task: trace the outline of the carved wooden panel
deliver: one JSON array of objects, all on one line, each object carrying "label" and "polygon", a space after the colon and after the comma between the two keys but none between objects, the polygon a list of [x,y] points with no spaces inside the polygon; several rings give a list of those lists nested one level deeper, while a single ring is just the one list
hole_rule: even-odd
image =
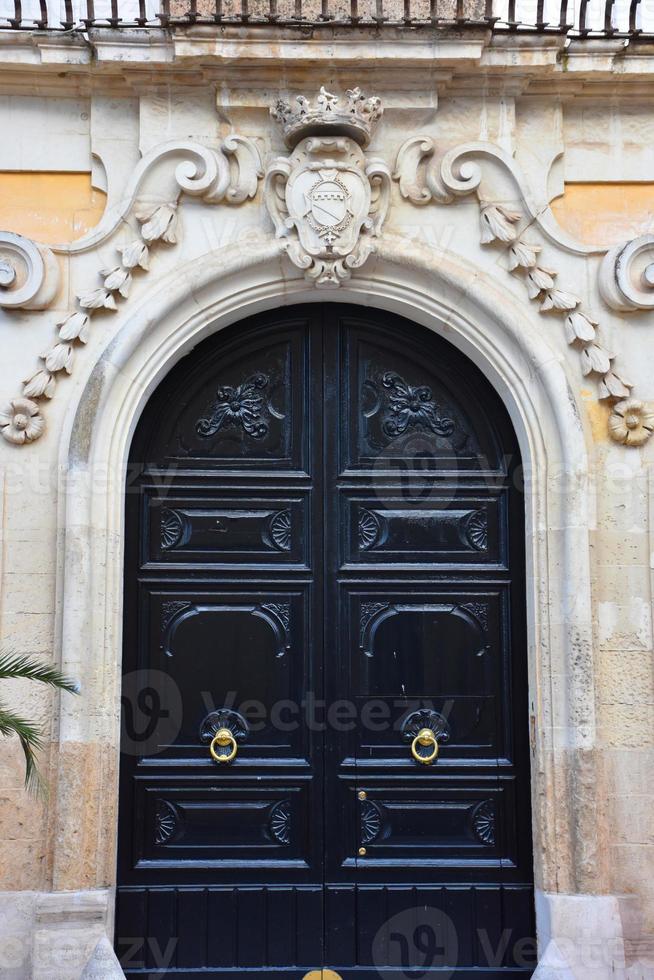
[{"label": "carved wooden panel", "polygon": [[[215,345],[201,358],[191,356],[180,362],[167,380],[167,393],[157,405],[158,394],[154,396],[159,418],[149,434],[143,460],[151,466],[168,469],[171,464],[186,470],[201,465],[217,470],[226,469],[250,470],[267,465],[276,470],[304,470],[308,463],[308,434],[303,425],[302,405],[308,384],[306,332],[301,329],[286,330],[282,328],[272,336],[234,335],[221,345]],[[175,412],[167,411],[169,404],[175,405]]]},{"label": "carved wooden panel", "polygon": [[[499,786],[493,781],[484,786],[471,784],[454,786],[441,780],[432,780],[426,785],[423,779],[415,779],[411,787],[377,787],[373,781],[364,780],[366,799],[357,801],[359,813],[359,835],[355,846],[366,846],[366,864],[389,859],[436,864],[445,860],[451,868],[452,862],[465,859],[469,866],[488,867],[489,861],[499,868],[501,862],[513,863],[516,855],[515,826],[506,815],[506,809],[514,805],[512,780],[504,780]],[[354,848],[350,859],[354,858]]]},{"label": "carved wooden panel", "polygon": [[469,695],[494,692],[497,682],[497,660],[491,655],[498,645],[499,612],[502,599],[496,594],[403,593],[398,590],[372,598],[354,595],[351,600],[353,613],[358,621],[358,642],[360,653],[356,658],[356,675],[361,685],[360,693],[370,695],[396,693],[400,696],[411,687],[421,689],[423,696],[463,691]]},{"label": "carved wooden panel", "polygon": [[348,422],[342,467],[373,469],[380,473],[390,470],[398,476],[411,470],[428,479],[450,470],[502,470],[504,466],[492,429],[478,407],[478,395],[469,379],[459,373],[452,363],[445,365],[437,358],[430,357],[409,338],[379,334],[377,341],[353,316],[350,326],[343,338],[343,358],[346,368],[343,393],[348,409]]},{"label": "carved wooden panel", "polygon": [[250,783],[236,785],[227,775],[214,784],[193,783],[182,786],[170,781],[165,783],[152,777],[139,779],[137,783],[136,807],[143,809],[142,836],[138,844],[138,861],[173,867],[180,862],[201,859],[218,867],[239,864],[244,861],[300,861],[304,855],[308,817],[306,787],[299,785],[285,785],[275,789],[259,787]]},{"label": "carved wooden panel", "polygon": [[145,564],[161,562],[235,566],[301,563],[306,566],[308,561],[309,521],[308,517],[309,501],[307,496],[256,498],[238,494],[182,496],[168,492],[164,496],[148,495],[144,504],[148,507],[149,547],[144,559]]},{"label": "carved wooden panel", "polygon": [[197,736],[208,710],[246,705],[256,717],[247,741],[240,749],[234,766],[248,766],[261,756],[306,758],[309,748],[308,731],[297,723],[289,730],[276,724],[275,706],[290,701],[300,704],[305,689],[311,682],[311,666],[307,663],[305,644],[309,595],[306,591],[235,591],[196,589],[192,594],[145,592],[143,598],[150,617],[151,649],[158,652],[150,655],[150,667],[165,672],[175,685],[184,707],[174,744],[159,747],[159,758],[177,757],[182,753],[189,759],[205,760],[208,755],[207,745]]},{"label": "carved wooden panel", "polygon": [[432,490],[417,498],[390,495],[387,490],[381,488],[375,497],[357,498],[348,495],[343,502],[347,516],[346,533],[343,545],[343,559],[346,564],[354,563],[426,566],[460,563],[505,565],[507,558],[504,528],[505,502],[502,498],[488,497],[473,499],[460,496],[445,496]]},{"label": "carved wooden panel", "polygon": [[290,345],[280,346],[274,351],[267,351],[265,357],[242,359],[232,366],[222,368],[212,381],[214,389],[197,397],[183,419],[187,426],[180,433],[180,441],[207,456],[240,460],[265,456],[288,458],[292,435],[292,407],[289,397],[291,387],[290,370]]},{"label": "carved wooden panel", "polygon": [[[498,759],[509,765],[512,752],[511,716],[503,700],[503,662],[499,655],[509,599],[502,589],[452,594],[414,589],[410,591],[379,589],[374,596],[348,591],[351,633],[348,643],[359,647],[356,654],[347,653],[350,663],[345,675],[362,720],[351,748],[365,766],[376,760],[407,760],[407,749],[400,737],[403,721],[411,712],[424,707],[438,711],[448,722],[449,738],[440,748],[439,766],[452,765],[459,759]],[[371,724],[366,721],[366,705],[371,712],[370,703],[377,706],[384,724]]]}]

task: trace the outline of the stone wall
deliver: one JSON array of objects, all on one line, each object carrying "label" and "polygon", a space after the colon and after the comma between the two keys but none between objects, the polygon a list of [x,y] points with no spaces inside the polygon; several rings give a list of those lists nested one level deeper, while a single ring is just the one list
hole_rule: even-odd
[{"label": "stone wall", "polygon": [[[31,684],[15,684],[10,704],[42,725],[49,745],[40,762],[50,792],[43,798],[24,793],[20,747],[0,744],[0,888],[6,892],[1,930],[13,940],[0,950],[0,969],[10,978],[50,976],[43,937],[60,915],[76,924],[85,957],[109,923],[114,880],[120,608],[122,464],[131,429],[152,385],[196,339],[251,309],[307,300],[368,302],[399,310],[445,333],[483,367],[508,403],[530,466],[528,526],[531,699],[537,884],[542,893],[617,897],[631,967],[654,937],[654,670],[652,630],[653,495],[650,476],[654,442],[635,422],[641,445],[625,445],[619,410],[628,380],[637,399],[654,399],[651,267],[654,169],[650,91],[654,53],[609,42],[562,49],[559,38],[490,40],[485,32],[424,38],[390,33],[384,43],[365,33],[300,40],[293,34],[187,32],[98,33],[91,56],[86,41],[0,35],[0,225],[41,245],[0,234],[0,255],[16,274],[0,288],[1,401],[28,396],[46,427],[22,446],[0,438],[0,645],[62,663],[82,683],[82,694],[57,698]],[[384,103],[366,158],[376,160],[389,200],[373,235],[356,243],[358,266],[333,273],[322,293],[303,267],[301,254],[274,236],[276,215],[261,177],[276,157],[289,154],[270,108],[280,96],[315,96],[321,83],[341,95],[356,82]],[[127,297],[106,277],[135,242],[149,246],[149,270],[134,266]],[[536,262],[512,269],[506,228],[540,250],[536,267],[546,276],[535,291],[527,282]],[[65,351],[43,358],[81,295],[89,323]],[[147,237],[145,214],[175,203],[175,236],[158,211],[160,228]],[[61,914],[46,894],[65,890],[105,896],[68,902]],[[541,914],[543,943],[566,917]],[[615,359],[588,350],[597,322],[597,340]],[[615,976],[606,963],[584,976]],[[611,249],[636,238],[633,254]],[[223,143],[233,132],[244,138],[238,147]],[[17,289],[33,296],[12,306]],[[79,976],[78,961],[60,976]]]}]

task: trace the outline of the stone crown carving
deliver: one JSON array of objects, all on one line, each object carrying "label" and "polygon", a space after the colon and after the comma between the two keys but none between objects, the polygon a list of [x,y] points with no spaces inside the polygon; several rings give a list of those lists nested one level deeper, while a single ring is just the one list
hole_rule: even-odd
[{"label": "stone crown carving", "polygon": [[292,149],[303,139],[310,136],[327,136],[332,135],[347,136],[365,148],[370,141],[373,127],[384,111],[379,97],[366,97],[358,87],[346,91],[344,103],[341,98],[326,91],[322,85],[314,103],[301,95],[297,96],[294,104],[280,98],[271,109],[271,115],[282,125],[286,144]]}]

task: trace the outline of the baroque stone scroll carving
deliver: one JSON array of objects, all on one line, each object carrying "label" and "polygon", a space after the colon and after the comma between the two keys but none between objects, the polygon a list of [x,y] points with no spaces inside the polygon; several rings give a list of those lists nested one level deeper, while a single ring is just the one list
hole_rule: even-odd
[{"label": "baroque stone scroll carving", "polygon": [[[447,205],[458,198],[476,192],[480,208],[481,244],[495,246],[505,250],[507,270],[523,280],[529,299],[539,303],[540,313],[561,315],[567,343],[579,351],[582,374],[599,380],[599,399],[610,402],[609,433],[614,440],[630,446],[638,446],[646,443],[654,429],[654,407],[631,396],[632,384],[616,371],[614,362],[617,357],[600,343],[598,321],[581,307],[581,298],[557,283],[557,271],[538,264],[541,246],[525,237],[525,231],[534,223],[551,238],[551,231],[544,223],[523,189],[524,183],[513,160],[500,148],[488,143],[476,142],[453,148],[438,161],[435,142],[429,137],[417,136],[406,141],[398,152],[394,177],[399,183],[401,195],[420,206],[434,201]],[[498,163],[516,180],[524,210],[509,208],[497,200],[486,200],[480,192],[483,174],[480,162],[485,159]],[[632,294],[626,284],[626,269],[635,259],[635,249],[622,259],[622,278],[616,281],[624,286],[625,303]],[[646,265],[644,275],[653,279],[651,265]]]},{"label": "baroque stone scroll carving", "polygon": [[[54,396],[59,376],[72,373],[78,348],[88,341],[94,315],[100,310],[116,311],[120,301],[128,298],[134,276],[149,271],[152,250],[159,245],[176,245],[179,219],[178,206],[182,194],[201,197],[209,203],[229,202],[238,204],[255,195],[262,172],[258,150],[249,139],[234,135],[224,140],[218,152],[191,140],[164,144],[142,161],[125,194],[125,203],[92,239],[94,244],[111,234],[131,208],[141,226],[134,240],[117,248],[120,258],[115,267],[99,270],[101,285],[94,285],[78,294],[77,305],[56,323],[58,337],[55,343],[40,355],[41,365],[23,384],[23,393],[0,409],[0,434],[10,443],[21,445],[38,439],[46,429],[40,404]],[[4,290],[11,290],[13,265],[5,257],[9,235],[4,232],[0,237],[0,306]],[[45,266],[43,247],[24,239],[20,244],[24,263],[33,262],[32,278],[39,276],[38,255]],[[36,290],[34,282],[26,294],[32,292],[32,302],[39,297],[44,301],[43,283]],[[174,172],[161,174],[161,166],[175,162]]]},{"label": "baroque stone scroll carving", "polygon": [[650,310],[654,309],[654,235],[648,234],[634,239],[609,250],[603,260],[600,268],[599,285],[602,297],[609,307],[619,311]]},{"label": "baroque stone scroll carving", "polygon": [[13,309],[44,309],[53,301],[59,287],[59,267],[51,249],[46,245],[38,244],[23,236],[10,232],[0,231],[0,308]]},{"label": "baroque stone scroll carving", "polygon": [[275,227],[276,236],[281,239],[289,259],[318,287],[336,287],[351,276],[352,270],[361,267],[374,250],[389,207],[391,186],[390,172],[383,161],[367,158],[362,148],[368,145],[372,127],[383,111],[379,98],[366,98],[358,88],[346,92],[346,106],[341,109],[339,97],[327,92],[322,86],[314,107],[303,95],[296,98],[296,107],[280,100],[270,113],[283,126],[286,143],[293,149],[292,155],[275,159],[266,172],[264,198]]}]

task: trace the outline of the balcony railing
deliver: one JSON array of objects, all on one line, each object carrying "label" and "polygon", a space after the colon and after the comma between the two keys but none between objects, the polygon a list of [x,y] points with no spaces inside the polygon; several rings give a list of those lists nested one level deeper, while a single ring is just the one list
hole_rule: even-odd
[{"label": "balcony railing", "polygon": [[321,28],[325,26],[375,28],[487,28],[496,33],[557,34],[573,38],[609,38],[654,42],[654,0],[0,0],[0,29],[38,31],[87,31],[94,28],[164,28],[203,24],[247,26],[268,25]]}]

